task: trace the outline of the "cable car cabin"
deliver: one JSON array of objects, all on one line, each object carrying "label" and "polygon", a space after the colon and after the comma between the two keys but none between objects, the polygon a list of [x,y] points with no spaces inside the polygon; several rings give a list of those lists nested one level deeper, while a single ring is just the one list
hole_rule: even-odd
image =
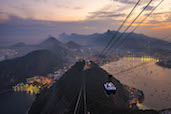
[{"label": "cable car cabin", "polygon": [[116,92],[116,88],[112,82],[110,81],[111,82],[106,82],[104,85],[104,87],[106,91],[106,92],[108,95],[113,94],[117,93]]}]

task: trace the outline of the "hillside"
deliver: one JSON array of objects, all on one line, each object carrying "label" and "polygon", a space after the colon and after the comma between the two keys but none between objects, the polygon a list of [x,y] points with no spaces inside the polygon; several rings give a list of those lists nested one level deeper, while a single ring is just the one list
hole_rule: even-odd
[{"label": "hillside", "polygon": [[56,45],[61,47],[65,47],[63,43],[59,41],[54,37],[53,36],[49,36],[49,37],[38,45],[41,47],[47,47],[52,46],[56,46]]},{"label": "hillside", "polygon": [[[65,73],[56,83],[52,88],[44,90],[39,94],[37,96],[30,110],[29,109],[29,114],[48,114],[46,113],[55,114],[59,113],[62,114],[70,114],[74,112],[74,109],[79,91],[82,84],[82,79],[85,78],[86,82],[87,105],[87,108],[90,113],[97,114],[105,114],[124,113],[122,114],[129,113],[133,113],[129,111],[128,92],[120,82],[116,78],[112,77],[112,81],[113,81],[117,89],[116,94],[111,96],[107,96],[104,89],[103,84],[108,80],[107,77],[108,73],[102,69],[92,62],[92,66],[88,70],[84,71],[82,69],[84,65],[84,62],[77,62],[74,66]],[[138,111],[138,110],[134,112],[135,113],[145,113],[149,114],[150,112],[153,113],[157,113],[154,111]],[[81,102],[80,109],[78,113],[80,114],[83,113],[83,102]],[[81,101],[83,100],[82,98]]]},{"label": "hillside", "polygon": [[66,46],[71,49],[77,49],[81,47],[81,46],[73,41],[68,41],[70,42],[66,43]]},{"label": "hillside", "polygon": [[[149,37],[142,34],[132,33],[126,40],[122,45],[120,45],[119,49],[121,49],[123,51],[131,50],[131,51],[139,53],[153,54],[156,52],[159,53],[166,51],[168,51],[171,47],[171,43],[163,40],[161,40],[154,38]],[[114,35],[116,32],[117,31],[112,31],[108,30],[107,32],[103,33],[96,33],[88,35],[82,35],[74,33],[73,33],[70,35],[69,35],[65,33],[61,34],[58,39],[63,42],[73,41],[81,45],[87,45],[90,47],[98,47],[98,51],[100,49],[102,49],[107,45],[110,40]],[[114,42],[121,34],[119,31],[117,35],[113,41]],[[122,37],[122,39],[126,37],[129,33],[125,33]],[[119,44],[118,42],[117,45]]]},{"label": "hillside", "polygon": [[67,51],[68,51],[66,46],[64,46],[66,45],[56,39],[55,37],[51,36],[49,36],[46,40],[35,46],[39,49],[46,49],[53,52],[53,53],[58,54],[65,56],[66,56]]},{"label": "hillside", "polygon": [[89,35],[84,35],[73,33],[71,35],[65,34],[67,33],[63,33],[59,35],[58,39],[62,42],[67,43],[67,42],[72,41],[76,42],[78,44],[84,45],[88,45],[93,44],[91,43],[97,39],[94,38],[100,34],[95,34],[97,33]]},{"label": "hillside", "polygon": [[0,90],[5,89],[11,87],[11,85],[17,82],[19,82],[29,77],[36,75],[44,75],[50,72],[53,72],[55,68],[61,68],[64,62],[66,62],[64,59],[64,57],[56,55],[51,52],[47,50],[36,50],[38,51],[34,51],[24,56],[13,59],[0,62]]},{"label": "hillside", "polygon": [[45,49],[50,51],[56,54],[60,54],[62,56],[66,56],[69,50],[67,50],[67,46],[61,42],[56,39],[55,37],[51,36],[49,36],[49,37],[40,43],[32,45],[27,45],[21,42],[18,43],[11,46],[5,48],[8,48],[18,51],[18,54],[14,56],[10,57],[10,59],[23,56],[31,52],[36,50],[40,50]]}]

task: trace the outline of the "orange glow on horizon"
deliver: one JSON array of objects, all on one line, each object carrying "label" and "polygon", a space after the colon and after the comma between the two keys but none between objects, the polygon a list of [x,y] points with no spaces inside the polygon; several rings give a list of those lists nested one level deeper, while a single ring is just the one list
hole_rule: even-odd
[{"label": "orange glow on horizon", "polygon": [[154,30],[155,29],[166,29],[171,28],[171,25],[167,25],[165,26],[155,27],[151,28]]},{"label": "orange glow on horizon", "polygon": [[[139,26],[157,26],[155,27],[159,26],[163,26],[161,25],[166,26],[171,26],[171,22],[163,22],[152,24],[145,22],[147,23],[143,23]],[[136,26],[140,23],[134,23],[130,26]],[[131,24],[129,23],[125,23],[125,26],[129,26]]]}]

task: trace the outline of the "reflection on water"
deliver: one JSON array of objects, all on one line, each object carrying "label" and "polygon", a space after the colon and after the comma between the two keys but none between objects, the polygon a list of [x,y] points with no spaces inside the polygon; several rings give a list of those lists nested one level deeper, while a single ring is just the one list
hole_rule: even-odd
[{"label": "reflection on water", "polygon": [[[161,59],[149,56],[142,56],[141,59],[141,61],[145,62],[146,61],[159,62],[160,60]],[[130,60],[136,60],[138,58],[132,55],[129,56],[123,57],[123,59]]]},{"label": "reflection on water", "polygon": [[137,107],[138,105],[139,109],[143,109],[141,110],[146,109],[150,109],[150,108],[146,106],[141,103],[137,102]]},{"label": "reflection on water", "polygon": [[[140,66],[135,68],[134,67],[135,66],[137,66],[143,62],[141,59],[142,58],[134,58],[134,60],[122,59],[121,59],[118,61],[107,64],[101,67],[103,68],[108,72],[114,76],[116,78],[122,83],[126,85],[130,86],[143,91],[144,95],[144,100],[142,104],[140,105],[139,106],[144,109],[153,109],[158,110],[170,108],[171,104],[171,78],[170,73],[171,75],[171,69],[164,68],[157,65],[152,61],[147,64],[140,65]],[[135,69],[133,69],[126,72],[121,73],[117,75],[114,74],[118,74],[117,73],[129,68],[133,68]]]},{"label": "reflection on water", "polygon": [[32,103],[34,99],[34,94],[29,94],[25,92],[11,92],[4,94],[0,95],[0,114],[25,114],[28,110]]}]

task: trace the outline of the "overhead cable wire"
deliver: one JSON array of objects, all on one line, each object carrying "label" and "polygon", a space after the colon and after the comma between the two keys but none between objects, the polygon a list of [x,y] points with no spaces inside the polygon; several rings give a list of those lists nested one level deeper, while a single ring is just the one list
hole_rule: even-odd
[{"label": "overhead cable wire", "polygon": [[122,39],[118,45],[116,45],[116,47],[110,52],[114,52],[116,48],[117,49],[118,48],[120,44],[124,42],[135,30],[147,19],[154,11],[155,10],[159,7],[159,5],[165,0],[161,0],[163,1],[160,1],[158,5],[152,10],[151,11],[138,25],[123,39]]},{"label": "overhead cable wire", "polygon": [[149,2],[148,3],[143,9],[136,17],[129,25],[124,31],[117,39],[118,40],[114,40],[116,41],[109,47],[111,48],[107,48],[109,49],[104,53],[104,55],[111,50],[114,45],[119,41],[126,32],[132,25],[139,17],[146,9],[151,3],[153,0],[149,0],[151,1]]},{"label": "overhead cable wire", "polygon": [[103,50],[102,50],[101,55],[98,56],[100,57],[108,47],[112,41],[113,41],[120,30],[123,26],[127,20],[131,15],[132,13],[135,9],[141,0],[138,0],[137,2],[131,11],[127,16],[118,29],[115,33],[113,37],[111,39]]}]

